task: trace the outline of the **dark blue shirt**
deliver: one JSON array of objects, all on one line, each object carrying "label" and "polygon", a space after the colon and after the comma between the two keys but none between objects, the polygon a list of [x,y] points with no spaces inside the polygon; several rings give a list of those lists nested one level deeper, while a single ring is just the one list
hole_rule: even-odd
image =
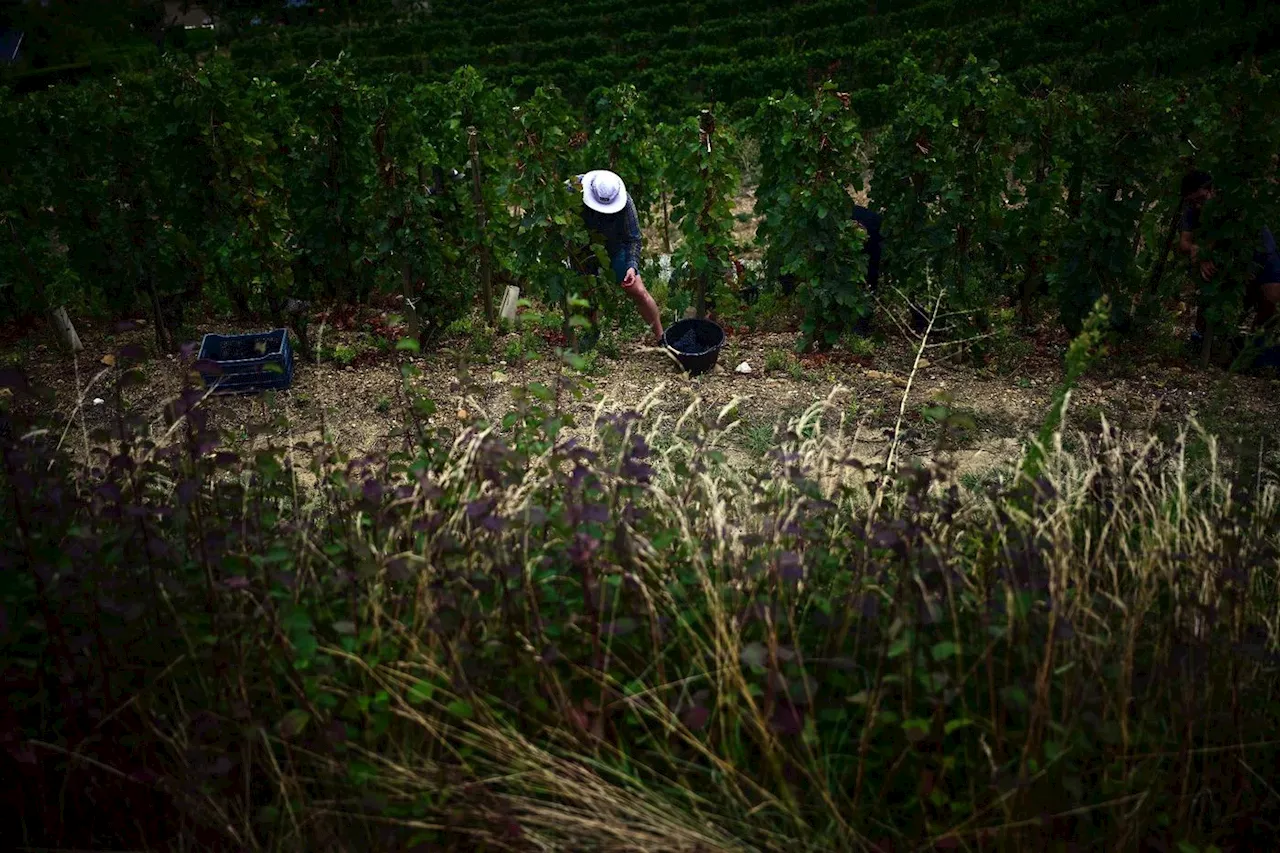
[{"label": "dark blue shirt", "polygon": [[[619,282],[629,267],[639,272],[642,247],[642,237],[632,197],[628,194],[625,208],[613,214],[600,213],[583,204],[582,218],[585,226],[590,233],[601,238]],[[585,175],[577,175],[566,182],[566,186],[580,193]]]},{"label": "dark blue shirt", "polygon": [[867,279],[868,283],[874,284],[878,278],[882,246],[882,238],[881,231],[882,217],[877,213],[861,205],[854,205],[853,219],[865,229],[867,233],[864,243],[864,250],[868,256],[868,268]]},{"label": "dark blue shirt", "polygon": [[[1255,258],[1261,263],[1276,257],[1278,253],[1274,235],[1267,226],[1261,229],[1259,246],[1255,253]],[[1180,229],[1184,232],[1193,232],[1199,227],[1201,218],[1201,208],[1193,205],[1186,205],[1182,215]]]},{"label": "dark blue shirt", "polygon": [[615,214],[604,214],[583,205],[583,221],[589,232],[600,236],[603,240],[606,251],[614,262],[614,268],[625,270],[629,268],[639,271],[642,246],[642,238],[635,206],[632,199],[628,197],[625,208]]},{"label": "dark blue shirt", "polygon": [[1199,226],[1200,220],[1200,208],[1196,206],[1188,204],[1184,208],[1181,219],[1180,231],[1189,232],[1196,230]]}]

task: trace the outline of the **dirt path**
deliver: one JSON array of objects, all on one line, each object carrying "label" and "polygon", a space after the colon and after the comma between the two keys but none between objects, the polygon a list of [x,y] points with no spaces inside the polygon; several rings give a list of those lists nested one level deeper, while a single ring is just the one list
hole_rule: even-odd
[{"label": "dirt path", "polygon": [[[859,431],[855,452],[867,461],[882,457],[896,421],[915,354],[913,344],[882,318],[877,341],[859,354],[797,358],[791,354],[795,333],[742,335],[732,327],[716,373],[692,380],[682,375],[664,353],[610,336],[591,357],[590,395],[573,407],[580,420],[590,415],[601,395],[615,408],[635,407],[662,383],[657,409],[676,416],[697,398],[711,411],[741,397],[731,457],[749,466],[775,444],[774,431],[818,401],[830,398],[835,408],[823,425],[834,429],[841,416]],[[256,435],[281,437],[282,430],[262,427],[274,415],[285,414],[293,441],[316,441],[326,429],[338,447],[354,456],[396,449],[409,440],[399,365],[404,356],[388,350],[394,337],[385,310],[368,309],[320,333],[327,357],[314,364],[298,361],[292,388],[271,399],[224,397],[207,400],[211,423],[233,444],[254,444]],[[1017,457],[1026,437],[1038,429],[1060,377],[1067,340],[1059,329],[1043,329],[997,346],[995,359],[979,370],[968,360],[950,360],[934,349],[914,378],[904,411],[905,455],[929,456],[941,431],[939,401],[947,407],[959,475],[976,478]],[[1171,434],[1194,415],[1212,433],[1255,446],[1261,441],[1266,460],[1280,469],[1280,454],[1268,449],[1280,423],[1280,380],[1193,369],[1184,357],[1152,355],[1152,342],[1137,340],[1100,361],[1074,394],[1066,430],[1096,430],[1101,416],[1122,430]],[[551,385],[560,366],[551,346],[528,329],[524,335],[457,334],[411,360],[421,372],[419,383],[437,404],[436,422],[456,427],[459,413],[498,422],[510,408],[512,388],[536,381]],[[72,363],[37,331],[0,327],[0,367],[21,366],[36,384],[50,388],[57,415],[65,425],[75,410],[77,375]],[[164,404],[182,389],[182,366],[176,358],[161,355],[145,363],[146,382],[126,390],[128,407],[161,422]],[[145,323],[128,333],[106,323],[81,325],[80,334],[86,348],[78,363],[81,388],[103,368],[99,358],[131,343],[149,349],[153,337]],[[74,421],[66,439],[83,447],[85,433],[112,424],[117,417],[108,374],[85,394],[84,431]],[[745,191],[734,201],[735,238],[747,265],[759,263],[753,193]],[[243,327],[224,322],[197,326],[191,335],[265,330],[267,324]],[[654,253],[662,246],[660,209],[656,208],[645,241]],[[656,257],[659,283],[671,273],[670,256]],[[375,329],[382,330],[382,353],[370,344]],[[679,234],[670,228],[672,247],[679,248]],[[471,380],[458,383],[462,363]],[[355,363],[343,367],[338,350]],[[745,361],[751,373],[734,372]]]},{"label": "dirt path", "polygon": [[[859,430],[855,453],[868,461],[882,457],[898,413],[914,354],[910,343],[891,332],[868,355],[797,358],[790,354],[794,334],[731,335],[715,373],[689,380],[661,351],[619,341],[615,358],[597,352],[586,380],[592,393],[572,406],[579,419],[589,418],[601,394],[616,410],[636,406],[659,384],[664,384],[656,409],[674,417],[698,397],[713,411],[741,397],[731,457],[748,466],[775,444],[774,429],[820,400],[830,398],[836,407],[824,424],[835,427],[840,413]],[[1042,336],[1024,359],[985,370],[933,358],[914,377],[905,408],[906,456],[929,456],[936,444],[940,400],[956,416],[954,461],[960,476],[980,480],[987,472],[1017,457],[1024,439],[1039,426],[1057,384],[1063,341]],[[366,353],[360,366],[298,362],[292,388],[274,397],[218,397],[209,399],[210,423],[233,444],[252,444],[271,415],[284,414],[291,426],[286,435],[294,442],[320,439],[322,423],[338,446],[354,456],[399,449],[409,440],[396,353]],[[1280,426],[1280,380],[1203,372],[1119,352],[1084,380],[1074,397],[1068,428],[1095,429],[1099,415],[1125,430],[1175,429],[1194,413],[1212,432],[1255,438]],[[535,381],[553,385],[558,363],[549,345],[540,346],[529,363],[511,357],[527,346],[529,335],[494,337],[490,353],[478,354],[469,340],[455,337],[430,353],[410,359],[421,370],[421,385],[437,404],[436,421],[451,426],[474,414],[496,423],[510,410],[512,388]],[[18,339],[0,348],[6,364],[23,368],[36,384],[51,388],[59,419],[65,422],[74,409],[76,373],[69,361],[51,346]],[[182,387],[182,368],[176,357],[162,356],[145,363],[146,383],[126,390],[128,406],[160,420],[164,406]],[[98,359],[126,344],[149,344],[150,334],[146,327],[120,334],[103,325],[81,330],[86,349],[78,365],[82,385],[103,369]],[[106,388],[110,373],[86,394],[85,428],[107,427],[117,415]],[[355,340],[354,332],[327,332],[326,345]],[[66,439],[78,447],[84,440],[77,422]],[[457,380],[461,364],[466,364],[470,389]],[[743,361],[751,367],[749,375],[734,372]],[[1280,465],[1280,454],[1264,450],[1273,464]],[[197,332],[234,330],[223,324]],[[267,429],[265,435],[285,436],[284,430]]]}]

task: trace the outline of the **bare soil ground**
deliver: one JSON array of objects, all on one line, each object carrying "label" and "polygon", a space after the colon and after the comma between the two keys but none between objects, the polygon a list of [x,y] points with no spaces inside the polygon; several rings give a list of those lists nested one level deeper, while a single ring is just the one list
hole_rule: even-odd
[{"label": "bare soil ground", "polygon": [[[665,352],[624,340],[597,352],[586,378],[591,393],[570,407],[580,419],[588,418],[602,397],[613,410],[635,407],[660,384],[657,410],[676,416],[697,398],[712,412],[740,398],[731,459],[749,466],[776,443],[773,431],[821,399],[834,403],[824,425],[835,428],[841,415],[859,434],[855,452],[869,461],[884,455],[915,358],[914,345],[890,328],[867,353],[793,356],[794,333],[731,334],[714,373],[692,379],[682,374]],[[206,401],[211,423],[233,445],[251,444],[272,437],[310,443],[327,431],[336,445],[352,456],[396,450],[410,441],[399,367],[410,359],[421,371],[420,385],[438,404],[434,418],[451,426],[477,415],[495,424],[511,409],[512,388],[536,381],[552,385],[561,365],[549,343],[529,348],[530,337],[512,333],[477,342],[476,336],[453,336],[422,355],[365,350],[347,367],[325,358],[316,363],[297,361],[291,389],[271,395],[213,397]],[[978,478],[1017,458],[1024,440],[1038,429],[1060,378],[1065,339],[1047,332],[1029,341],[1025,356],[978,369],[962,359],[928,358],[914,377],[905,405],[905,457],[929,457],[936,447],[938,401],[968,422],[954,434],[952,457],[959,476]],[[1268,440],[1280,424],[1280,380],[1195,370],[1177,359],[1158,360],[1121,352],[1112,356],[1082,382],[1073,399],[1067,428],[1096,431],[1099,417],[1127,431],[1174,430],[1196,415],[1211,431],[1250,442],[1264,441],[1262,452],[1274,466],[1280,459]],[[10,336],[0,349],[5,365],[21,367],[36,385],[48,387],[69,447],[82,446],[84,433],[110,425],[117,415],[110,374],[100,360],[124,345],[153,346],[147,325],[124,333],[104,323],[80,329],[86,349],[75,363],[41,336]],[[185,369],[177,356],[153,355],[144,364],[146,383],[124,390],[127,406],[150,415],[163,430],[163,406],[181,390]],[[320,339],[326,353],[337,343],[357,348],[358,327],[381,314],[372,308],[347,331],[326,329]],[[267,326],[236,327],[223,323],[197,328],[197,333],[261,331]],[[254,428],[277,414],[287,415],[288,430]],[[734,371],[741,362],[751,366],[749,375]],[[464,364],[471,382],[457,381]],[[83,426],[75,411],[82,398]]]},{"label": "bare soil ground", "polygon": [[[589,417],[601,398],[613,409],[635,407],[661,384],[657,410],[675,416],[697,399],[711,412],[740,398],[730,459],[748,467],[776,444],[775,432],[820,400],[832,402],[823,426],[857,429],[856,453],[868,461],[883,457],[901,410],[904,430],[903,458],[931,456],[937,450],[939,401],[953,414],[950,453],[959,475],[977,478],[1017,458],[1026,439],[1038,430],[1059,380],[1067,339],[1059,329],[1042,329],[1003,348],[981,368],[956,351],[930,350],[907,391],[916,345],[882,316],[875,343],[853,353],[795,357],[793,331],[746,333],[726,323],[728,338],[715,373],[693,379],[684,376],[666,353],[611,334],[594,354],[587,381],[591,393],[572,407],[579,420]],[[437,403],[436,419],[453,427],[477,416],[496,424],[511,409],[512,389],[535,381],[550,385],[562,366],[551,342],[540,342],[536,334],[459,333],[412,357],[387,350],[389,306],[368,308],[312,333],[323,353],[317,363],[298,361],[290,390],[256,397],[210,397],[205,403],[212,425],[236,446],[274,438],[310,443],[326,435],[350,456],[394,450],[411,441],[400,367],[408,359],[420,369],[418,384]],[[1224,451],[1280,467],[1274,437],[1280,424],[1280,379],[1196,369],[1184,355],[1158,354],[1150,342],[1138,341],[1104,359],[1080,384],[1073,397],[1066,430],[1096,431],[1101,418],[1122,430],[1171,434],[1194,416],[1210,432],[1224,437]],[[124,391],[127,408],[149,415],[161,429],[164,407],[183,387],[185,369],[178,357],[155,353],[150,328],[142,321],[133,331],[121,332],[115,323],[79,324],[85,350],[76,361],[59,351],[44,330],[0,326],[0,367],[20,366],[36,385],[51,389],[51,405],[71,447],[84,448],[89,432],[112,424],[119,413],[110,387],[116,368],[106,369],[100,359],[126,345],[137,345],[152,352],[143,367],[147,381]],[[735,237],[743,261],[759,260],[753,194],[748,188],[734,201]],[[192,341],[207,333],[230,334],[265,330],[269,324],[208,321],[189,330]],[[651,255],[664,249],[661,206],[656,204],[644,236]],[[370,346],[371,329],[383,331],[383,352]],[[287,430],[264,426],[277,414],[286,415]],[[679,249],[680,235],[673,225],[667,233],[672,249]],[[335,349],[345,351],[346,365],[335,359]],[[865,193],[850,193],[857,202],[866,203]],[[469,382],[457,380],[464,366]],[[734,371],[744,362],[750,373]]]}]

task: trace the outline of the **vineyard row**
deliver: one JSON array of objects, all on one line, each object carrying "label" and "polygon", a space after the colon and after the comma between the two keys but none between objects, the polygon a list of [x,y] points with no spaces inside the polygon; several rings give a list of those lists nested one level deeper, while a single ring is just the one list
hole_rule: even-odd
[{"label": "vineyard row", "polygon": [[[788,276],[811,341],[835,341],[873,307],[848,192],[871,174],[870,199],[884,215],[885,269],[898,291],[922,303],[943,291],[958,315],[955,334],[988,334],[1019,308],[1027,320],[1048,306],[1076,329],[1099,296],[1109,296],[1119,321],[1155,307],[1185,282],[1173,257],[1179,177],[1192,165],[1215,172],[1223,200],[1207,207],[1203,227],[1220,274],[1206,289],[1212,322],[1223,328],[1238,320],[1257,228],[1276,221],[1276,155],[1280,153],[1280,105],[1274,78],[1247,64],[1187,84],[1152,83],[1094,96],[1048,89],[1029,96],[977,60],[944,77],[906,59],[876,95],[897,107],[870,133],[856,98],[828,84],[804,94],[765,98],[754,113],[734,122],[712,112],[656,123],[643,96],[629,85],[598,90],[582,112],[551,86],[520,100],[467,68],[438,84],[398,77],[373,85],[346,62],[318,63],[293,87],[248,74],[223,60],[196,66],[174,60],[154,72],[0,101],[8,133],[0,173],[0,301],[11,316],[42,314],[65,305],[73,314],[154,315],[161,345],[174,345],[197,306],[285,320],[290,300],[359,303],[376,291],[401,295],[415,335],[429,339],[480,299],[491,317],[497,282],[518,282],[527,294],[566,311],[580,294],[609,318],[622,316],[617,292],[575,272],[564,261],[589,242],[565,179],[590,168],[609,167],[623,174],[645,220],[679,234],[676,287],[703,310],[723,289],[735,252],[732,209],[744,164],[753,170],[767,285]],[[758,152],[748,163],[738,146],[747,137]]]},{"label": "vineyard row", "polygon": [[996,14],[1007,4],[995,2],[957,12],[954,4],[926,3],[911,9],[874,16],[811,15],[798,20],[790,17],[827,4],[786,9],[777,16],[740,16],[685,27],[686,6],[660,7],[642,23],[547,18],[545,39],[524,28],[519,35],[426,21],[392,28],[309,29],[231,44],[236,62],[291,84],[312,60],[350,56],[367,75],[402,73],[442,80],[462,65],[474,65],[491,77],[513,82],[525,96],[537,85],[552,83],[577,102],[597,87],[627,82],[661,98],[673,117],[707,100],[753,109],[757,100],[783,90],[809,87],[828,77],[859,96],[862,114],[877,124],[896,108],[892,102],[878,104],[873,89],[892,80],[899,58],[907,53],[927,58],[934,71],[954,72],[968,55],[998,60],[1014,82],[1034,89],[1046,77],[1052,84],[1090,91],[1114,87],[1140,76],[1184,76],[1273,50],[1270,34],[1280,27],[1280,9],[1272,4],[1245,16],[1178,0],[1146,6],[1087,3],[1036,3],[1023,17]]}]

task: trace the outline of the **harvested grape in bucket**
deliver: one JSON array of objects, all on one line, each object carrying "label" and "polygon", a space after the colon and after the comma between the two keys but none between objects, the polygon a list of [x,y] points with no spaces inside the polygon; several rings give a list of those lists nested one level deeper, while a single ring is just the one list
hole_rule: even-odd
[{"label": "harvested grape in bucket", "polygon": [[690,329],[673,344],[673,348],[684,353],[694,353],[699,352],[701,348],[698,342],[696,330]]},{"label": "harvested grape in bucket", "polygon": [[725,339],[723,330],[714,322],[703,319],[686,319],[677,322],[668,328],[665,339],[668,352],[672,353],[683,369],[692,376],[708,372],[714,368]]}]

